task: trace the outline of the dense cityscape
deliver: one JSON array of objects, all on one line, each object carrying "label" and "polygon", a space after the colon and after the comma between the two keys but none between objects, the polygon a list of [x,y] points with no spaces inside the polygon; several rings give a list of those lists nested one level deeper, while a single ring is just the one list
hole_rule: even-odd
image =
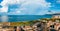
[{"label": "dense cityscape", "polygon": [[52,18],[45,18],[36,20],[30,21],[18,22],[1,22],[0,25],[0,31],[60,31],[60,14],[59,13],[57,14],[53,14]]}]

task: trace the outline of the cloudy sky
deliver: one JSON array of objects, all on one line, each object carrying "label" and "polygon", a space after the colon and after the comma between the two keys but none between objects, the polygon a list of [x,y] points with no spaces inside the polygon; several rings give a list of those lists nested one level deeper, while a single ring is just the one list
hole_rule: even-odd
[{"label": "cloudy sky", "polygon": [[0,13],[6,12],[10,15],[38,15],[51,14],[55,13],[60,12],[60,0],[0,0]]}]

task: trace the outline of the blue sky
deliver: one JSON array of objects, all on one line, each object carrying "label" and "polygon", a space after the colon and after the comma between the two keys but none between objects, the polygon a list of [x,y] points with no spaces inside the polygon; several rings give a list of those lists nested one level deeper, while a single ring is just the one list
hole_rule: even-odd
[{"label": "blue sky", "polygon": [[55,13],[60,12],[60,0],[2,0],[4,1],[0,0],[0,13],[6,12],[10,15],[38,15],[51,14]]}]

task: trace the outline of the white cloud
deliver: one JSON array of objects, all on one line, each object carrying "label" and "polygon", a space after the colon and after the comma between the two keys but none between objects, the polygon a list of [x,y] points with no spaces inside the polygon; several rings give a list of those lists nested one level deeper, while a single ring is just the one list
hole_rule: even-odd
[{"label": "white cloud", "polygon": [[55,1],[58,3],[60,3],[60,0]]},{"label": "white cloud", "polygon": [[27,0],[26,2],[21,5],[23,6],[30,5],[32,5],[30,4],[35,5],[33,4],[45,7],[50,7],[50,3],[48,3],[44,0]]},{"label": "white cloud", "polygon": [[[51,7],[51,5],[50,5],[51,3],[48,3],[45,0],[35,0],[33,1],[33,0],[32,1],[30,0],[30,1],[28,1],[23,4],[22,4],[22,6],[21,6],[22,8],[26,8],[26,10],[24,10],[24,12],[28,12],[26,14],[32,14],[33,15],[34,14],[35,15],[36,14],[40,15],[40,14],[46,14],[47,12],[44,11],[48,10],[49,7]],[[40,10],[35,10],[37,9],[40,8]],[[39,13],[35,11],[39,11]],[[42,13],[42,12],[44,12]],[[25,14],[25,13],[24,14]]]},{"label": "white cloud", "polygon": [[0,8],[0,12],[7,12],[8,11],[8,7],[4,6],[5,7]]},{"label": "white cloud", "polygon": [[[9,15],[10,13],[13,13],[13,14],[15,13],[15,14],[17,14],[16,12],[18,12],[18,15],[20,13],[20,14],[39,14],[39,15],[42,14],[43,11],[43,14],[44,14],[48,12],[45,12],[46,10],[48,10],[49,7],[51,7],[51,5],[50,5],[51,3],[46,2],[45,0],[4,0],[1,4],[2,6],[6,8],[1,9],[4,12],[4,10],[3,9],[5,9],[7,12],[8,6],[10,4],[12,5],[12,4],[17,4],[22,6],[19,6],[19,8],[16,9],[16,12],[14,12],[14,13],[13,12],[10,12]],[[40,10],[37,9],[40,8]],[[36,12],[38,10],[38,12]],[[19,11],[18,11],[19,10]]]},{"label": "white cloud", "polygon": [[53,14],[57,12],[55,10],[51,10],[51,12],[47,12],[47,14]]}]

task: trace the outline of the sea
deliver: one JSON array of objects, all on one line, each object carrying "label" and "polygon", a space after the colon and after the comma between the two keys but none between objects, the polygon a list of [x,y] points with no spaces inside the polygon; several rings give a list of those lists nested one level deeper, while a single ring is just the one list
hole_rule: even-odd
[{"label": "sea", "polygon": [[31,21],[40,19],[45,18],[51,18],[53,16],[51,15],[1,15],[0,18],[0,22],[18,22],[27,21]]}]

